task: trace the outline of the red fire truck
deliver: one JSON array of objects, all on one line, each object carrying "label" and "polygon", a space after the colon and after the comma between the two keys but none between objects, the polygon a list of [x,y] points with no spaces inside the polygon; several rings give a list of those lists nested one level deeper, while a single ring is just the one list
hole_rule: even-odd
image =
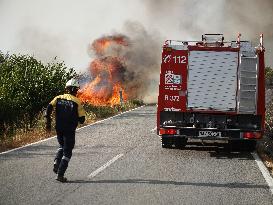
[{"label": "red fire truck", "polygon": [[240,33],[236,41],[225,42],[222,34],[204,34],[201,41],[187,41],[167,40],[163,47],[157,113],[157,133],[161,136],[163,148],[169,148],[174,146],[180,148],[186,146],[188,138],[207,140],[223,140],[228,141],[232,144],[242,145],[250,150],[254,150],[257,140],[262,138],[264,130],[265,112],[264,46],[263,48],[263,35],[260,36],[260,44],[255,48],[250,41],[240,41]]}]

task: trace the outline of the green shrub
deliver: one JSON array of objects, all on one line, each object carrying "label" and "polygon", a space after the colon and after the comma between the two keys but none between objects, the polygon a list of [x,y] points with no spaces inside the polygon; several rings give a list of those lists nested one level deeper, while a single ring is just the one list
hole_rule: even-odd
[{"label": "green shrub", "polygon": [[53,97],[64,92],[64,86],[66,81],[71,78],[76,76],[76,72],[72,69],[68,69],[63,62],[55,62],[44,65],[32,56],[24,55],[5,55],[0,52],[0,136],[8,131],[13,132],[16,127],[25,127],[25,129],[31,128],[36,121],[36,116],[49,102]]}]

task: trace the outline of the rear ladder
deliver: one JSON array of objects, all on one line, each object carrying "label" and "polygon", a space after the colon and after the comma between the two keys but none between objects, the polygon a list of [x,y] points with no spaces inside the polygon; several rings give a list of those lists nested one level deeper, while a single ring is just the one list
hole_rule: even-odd
[{"label": "rear ladder", "polygon": [[255,114],[256,113],[257,91],[257,86],[258,60],[257,56],[254,52],[250,52],[242,51],[241,54],[240,58],[239,73],[239,92],[238,96],[239,98],[238,102],[239,112],[242,113],[251,113]]}]

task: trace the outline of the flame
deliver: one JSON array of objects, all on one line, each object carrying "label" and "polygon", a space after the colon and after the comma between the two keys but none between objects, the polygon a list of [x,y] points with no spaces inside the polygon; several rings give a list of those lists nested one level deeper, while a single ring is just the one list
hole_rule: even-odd
[{"label": "flame", "polygon": [[125,36],[111,36],[109,37],[105,37],[95,40],[92,45],[92,48],[95,52],[97,58],[93,60],[90,64],[90,74],[92,79],[89,83],[85,84],[81,90],[79,90],[78,95],[79,98],[82,102],[91,104],[97,106],[102,106],[109,105],[113,106],[121,103],[121,94],[122,96],[122,100],[125,101],[128,99],[128,95],[125,90],[124,84],[125,62],[121,57],[108,55],[106,50],[113,46],[117,45],[122,46],[128,46]]},{"label": "flame", "polygon": [[97,56],[98,55],[105,55],[105,53],[110,46],[115,45],[128,46],[128,44],[125,36],[107,36],[109,37],[105,37],[95,40],[92,44],[93,50],[95,50]]}]

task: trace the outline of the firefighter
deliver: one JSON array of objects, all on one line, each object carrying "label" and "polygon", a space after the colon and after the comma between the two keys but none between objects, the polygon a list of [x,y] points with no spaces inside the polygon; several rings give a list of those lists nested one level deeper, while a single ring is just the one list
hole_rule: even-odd
[{"label": "firefighter", "polygon": [[57,96],[51,101],[47,107],[46,112],[46,127],[47,131],[51,131],[51,113],[55,107],[56,128],[57,138],[59,144],[59,148],[55,157],[54,162],[53,170],[57,175],[56,181],[57,180],[61,182],[66,182],[67,178],[64,175],[67,168],[72,155],[72,151],[74,147],[75,143],[75,132],[78,122],[84,123],[85,119],[85,112],[79,100],[76,96],[77,92],[80,87],[78,81],[74,79],[72,79],[67,82],[65,87],[66,89],[66,94],[61,95]]}]

